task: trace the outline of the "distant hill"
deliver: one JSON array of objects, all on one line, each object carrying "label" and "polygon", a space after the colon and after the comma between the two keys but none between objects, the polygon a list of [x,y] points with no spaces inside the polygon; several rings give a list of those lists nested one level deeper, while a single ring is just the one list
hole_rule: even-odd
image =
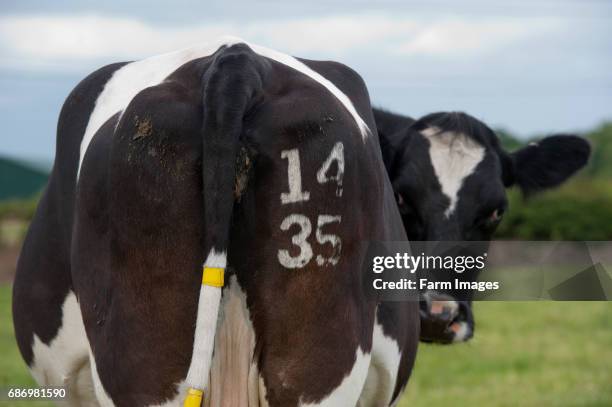
[{"label": "distant hill", "polygon": [[4,157],[0,157],[0,200],[27,198],[31,197],[39,192],[43,188],[47,181],[48,177],[48,173],[30,164],[10,158]]}]

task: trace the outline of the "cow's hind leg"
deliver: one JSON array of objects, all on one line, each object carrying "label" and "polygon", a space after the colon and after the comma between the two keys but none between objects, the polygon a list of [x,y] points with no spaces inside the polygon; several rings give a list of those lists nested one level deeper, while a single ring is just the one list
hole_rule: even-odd
[{"label": "cow's hind leg", "polygon": [[[333,304],[331,299],[311,302],[275,291],[276,302],[270,302],[268,307],[255,307],[251,310],[256,336],[255,358],[260,372],[259,395],[261,405],[289,407],[294,406],[353,406],[357,404],[368,374],[371,358],[371,338],[373,321],[369,309],[360,309],[351,299]],[[313,291],[307,290],[304,295],[313,295]],[[288,318],[287,313],[294,315]]]},{"label": "cow's hind leg", "polygon": [[[358,347],[354,350],[354,359],[346,364],[338,360],[335,367],[323,364],[317,366],[302,358],[302,364],[290,356],[286,367],[270,369],[264,366],[259,383],[259,389],[260,405],[269,406],[333,407],[358,405],[359,396],[366,381],[371,358],[370,353],[365,353]],[[337,349],[338,353],[350,352],[350,349]],[[292,380],[299,377],[299,381]],[[334,364],[333,358],[330,363]],[[326,353],[331,350],[327,349]]]},{"label": "cow's hind leg", "polygon": [[79,304],[71,287],[70,267],[64,241],[60,238],[61,222],[53,215],[59,210],[56,204],[49,196],[54,184],[53,178],[49,189],[42,198],[24,243],[17,268],[17,272],[13,287],[13,314],[16,338],[23,357],[32,375],[40,386],[60,386],[66,388],[68,398],[61,405],[85,406],[97,405],[91,384],[88,353],[89,345],[85,332]]},{"label": "cow's hind leg", "polygon": [[38,336],[34,334],[33,353],[33,362],[30,368],[32,375],[40,386],[58,386],[66,389],[67,398],[58,404],[69,406],[98,406],[93,387],[88,351],[89,347],[83,325],[80,309],[74,293],[70,291],[66,298],[62,307],[62,322],[57,334],[48,344],[43,343]]}]

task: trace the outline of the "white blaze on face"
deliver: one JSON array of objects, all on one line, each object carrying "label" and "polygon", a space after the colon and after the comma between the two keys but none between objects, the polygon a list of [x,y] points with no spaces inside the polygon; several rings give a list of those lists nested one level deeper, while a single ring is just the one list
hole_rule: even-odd
[{"label": "white blaze on face", "polygon": [[459,134],[451,132],[442,132],[438,127],[429,127],[420,133],[429,141],[430,145],[429,154],[435,173],[443,192],[450,200],[450,205],[445,211],[445,215],[448,219],[455,210],[458,200],[458,194],[462,186],[464,179],[473,173],[478,164],[482,161],[485,153],[484,147],[464,134]]}]

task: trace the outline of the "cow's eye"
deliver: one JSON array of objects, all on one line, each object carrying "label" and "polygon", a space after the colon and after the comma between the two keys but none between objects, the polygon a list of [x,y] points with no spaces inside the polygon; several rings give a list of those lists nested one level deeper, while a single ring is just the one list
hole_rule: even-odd
[{"label": "cow's eye", "polygon": [[504,208],[496,208],[490,215],[488,219],[488,220],[490,224],[494,224],[498,223],[502,220],[504,212],[505,212]]},{"label": "cow's eye", "polygon": [[502,219],[503,215],[505,211],[504,207],[499,207],[491,211],[485,212],[487,214],[478,218],[476,221],[476,226],[481,228],[490,229],[495,227],[499,224]]},{"label": "cow's eye", "polygon": [[396,193],[396,203],[397,201],[399,211],[402,216],[410,216],[414,214],[414,210],[412,207],[411,203],[407,202],[404,198],[402,194],[398,193]]}]

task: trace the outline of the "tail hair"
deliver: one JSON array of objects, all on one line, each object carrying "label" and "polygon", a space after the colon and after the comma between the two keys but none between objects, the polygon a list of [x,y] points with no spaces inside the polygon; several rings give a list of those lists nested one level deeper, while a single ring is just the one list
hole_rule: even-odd
[{"label": "tail hair", "polygon": [[227,266],[227,253],[234,200],[234,185],[236,173],[236,159],[244,118],[255,102],[257,95],[261,94],[265,61],[244,44],[238,44],[230,47],[223,47],[215,53],[213,61],[203,75],[203,118],[202,135],[203,139],[202,168],[204,203],[204,222],[205,228],[203,277],[200,291],[192,357],[186,381],[190,388],[185,400],[185,407],[198,407],[204,397],[203,393],[208,383],[222,289],[224,271]]}]

